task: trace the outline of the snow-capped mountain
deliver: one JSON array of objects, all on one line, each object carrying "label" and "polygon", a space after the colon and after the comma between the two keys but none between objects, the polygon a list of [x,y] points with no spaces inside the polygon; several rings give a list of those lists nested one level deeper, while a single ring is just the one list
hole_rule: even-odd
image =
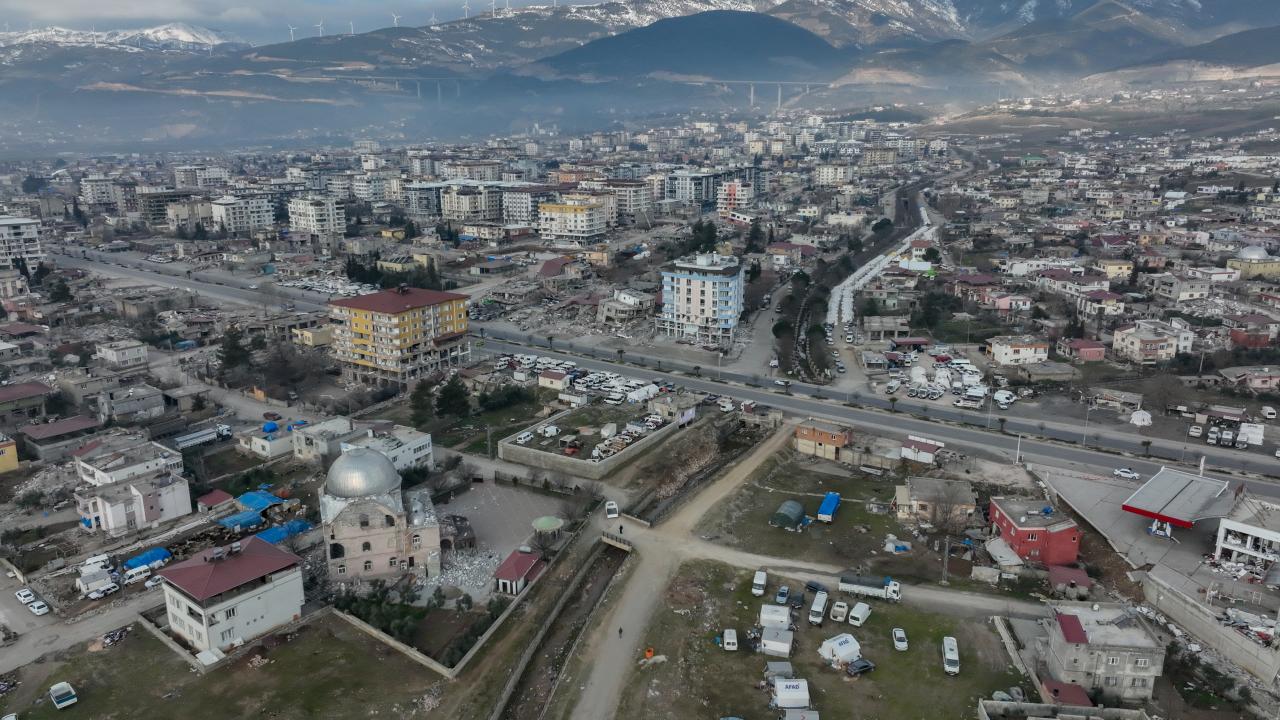
[{"label": "snow-capped mountain", "polygon": [[96,31],[77,30],[54,26],[18,32],[0,32],[0,47],[40,44],[67,47],[114,47],[139,50],[176,50],[193,51],[226,44],[244,44],[240,39],[226,33],[184,23],[170,23],[164,25],[139,29]]}]

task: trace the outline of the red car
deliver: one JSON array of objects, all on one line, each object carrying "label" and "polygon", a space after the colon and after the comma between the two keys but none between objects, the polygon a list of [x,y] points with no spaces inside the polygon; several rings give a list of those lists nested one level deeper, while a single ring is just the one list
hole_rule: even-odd
[{"label": "red car", "polygon": [[278,413],[274,412],[264,412],[263,417],[267,420],[274,421],[278,421],[282,419],[282,415]]}]

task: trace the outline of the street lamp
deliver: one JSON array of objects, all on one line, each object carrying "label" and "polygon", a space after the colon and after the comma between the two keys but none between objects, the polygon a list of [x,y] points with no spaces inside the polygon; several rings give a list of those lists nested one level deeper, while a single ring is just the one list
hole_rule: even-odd
[{"label": "street lamp", "polygon": [[1087,445],[1087,431],[1088,427],[1089,415],[1091,411],[1091,404],[1087,403],[1086,406],[1086,412],[1084,426],[1082,432],[1082,445]]}]

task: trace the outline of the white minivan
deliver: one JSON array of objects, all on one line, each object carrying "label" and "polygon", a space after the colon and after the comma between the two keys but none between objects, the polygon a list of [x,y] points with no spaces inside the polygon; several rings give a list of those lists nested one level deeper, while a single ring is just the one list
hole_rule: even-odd
[{"label": "white minivan", "polygon": [[766,591],[767,575],[764,570],[759,570],[754,573],[751,592],[753,596],[759,597],[764,595]]},{"label": "white minivan", "polygon": [[851,625],[861,627],[869,617],[871,613],[871,608],[867,603],[859,602],[849,611],[848,620]]},{"label": "white minivan", "polygon": [[123,580],[123,585],[127,586],[139,582],[146,580],[152,574],[151,567],[145,566],[133,568],[125,572]]},{"label": "white minivan", "polygon": [[948,636],[943,638],[942,645],[944,671],[949,675],[958,675],[960,671],[960,661],[957,640],[953,637]]},{"label": "white minivan", "polygon": [[1277,411],[1273,407],[1269,406],[1262,406],[1261,411],[1262,417],[1268,420],[1273,420],[1277,418]]},{"label": "white minivan", "polygon": [[534,438],[534,436],[532,432],[525,431],[516,436],[514,440],[516,444],[522,445],[526,444]]},{"label": "white minivan", "polygon": [[735,629],[730,628],[723,631],[723,649],[726,651],[738,651],[738,641],[736,631]]},{"label": "white minivan", "polygon": [[828,595],[826,591],[820,591],[815,594],[808,618],[810,624],[815,625],[821,625],[825,617]]}]

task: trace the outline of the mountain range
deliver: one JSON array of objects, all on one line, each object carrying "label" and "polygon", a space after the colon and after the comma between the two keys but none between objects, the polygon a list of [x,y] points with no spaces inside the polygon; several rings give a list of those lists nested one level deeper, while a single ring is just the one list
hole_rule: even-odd
[{"label": "mountain range", "polygon": [[[878,103],[892,86],[895,100],[971,100],[983,96],[984,88],[1072,82],[1079,78],[1154,63],[1187,62],[1242,64],[1276,55],[1280,4],[1240,0],[701,0],[615,0],[584,6],[532,6],[422,27],[390,27],[358,34],[332,34],[252,47],[225,33],[181,24],[131,31],[87,32],[53,28],[0,35],[0,152],[17,130],[56,135],[88,114],[101,129],[95,137],[186,143],[311,136],[386,124],[403,132],[450,134],[516,129],[535,122],[598,124],[691,107],[743,107],[748,89],[726,81],[831,83],[810,100],[838,107],[856,98]],[[329,107],[320,121],[306,110]]]}]

